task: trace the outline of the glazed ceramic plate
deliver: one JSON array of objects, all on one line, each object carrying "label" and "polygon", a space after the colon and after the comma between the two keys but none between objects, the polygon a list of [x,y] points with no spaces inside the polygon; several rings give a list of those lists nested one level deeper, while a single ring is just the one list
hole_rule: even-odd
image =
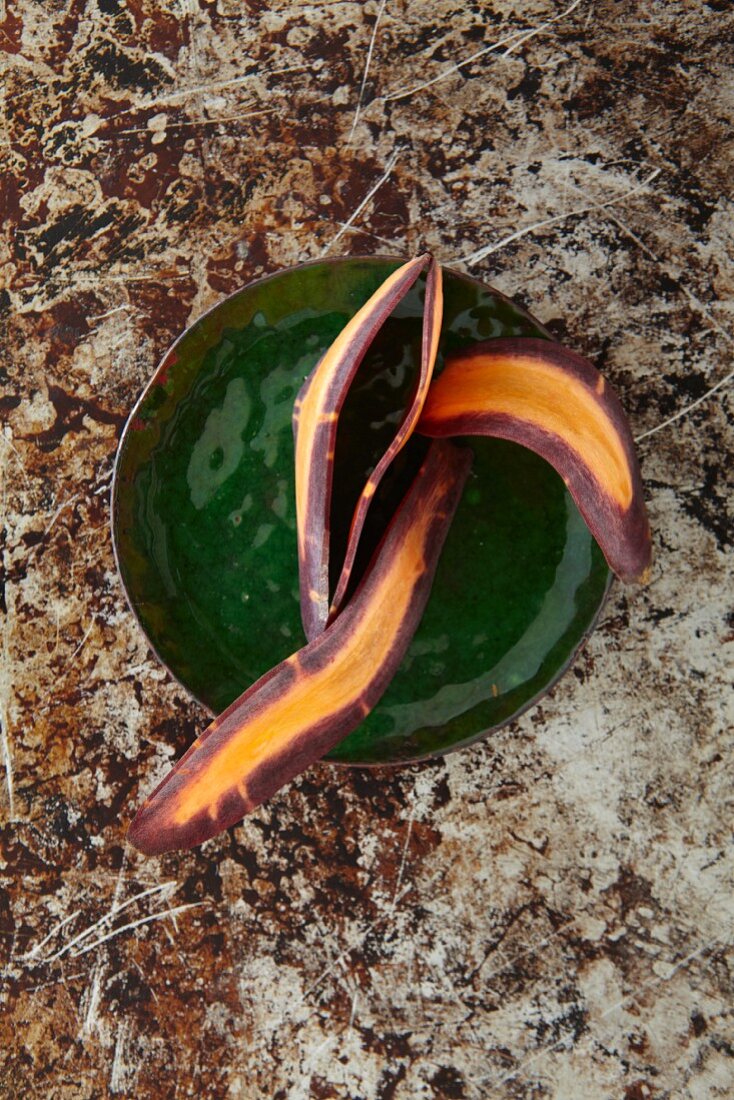
[{"label": "glazed ceramic plate", "polygon": [[[347,320],[401,261],[382,258],[348,258],[303,265],[253,283],[224,301],[190,327],[165,357],[131,417],[120,444],[113,495],[113,534],[119,567],[129,601],[158,656],[191,694],[213,711],[220,711],[271,667],[305,644],[299,610],[291,411],[298,388]],[[374,712],[329,755],[332,760],[355,764],[397,763],[442,753],[466,744],[507,722],[543,694],[565,669],[594,623],[610,580],[605,562],[558,475],[541,459],[511,442],[473,438],[474,466],[444,549],[426,611],[399,671]],[[360,370],[340,423],[334,474],[333,556],[337,561],[360,485],[391,437],[410,389],[419,349],[424,281],[420,281],[388,321]],[[437,371],[445,353],[483,339],[516,335],[547,336],[539,324],[495,290],[446,270],[444,322]],[[423,453],[424,441],[413,439],[375,499],[367,539],[374,543]]]}]

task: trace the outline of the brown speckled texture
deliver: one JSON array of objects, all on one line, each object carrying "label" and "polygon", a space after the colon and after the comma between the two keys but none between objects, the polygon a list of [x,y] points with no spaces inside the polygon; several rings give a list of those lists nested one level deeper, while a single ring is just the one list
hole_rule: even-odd
[{"label": "brown speckled texture", "polygon": [[[616,589],[586,650],[548,698],[489,742],[428,766],[372,773],[317,767],[230,833],[191,853],[146,861],[123,843],[130,813],[207,720],[157,665],[124,602],[108,539],[108,496],[115,444],[128,410],[174,335],[222,295],[255,276],[322,253],[433,250],[514,296],[610,376],[641,436],[702,397],[731,372],[733,279],[731,10],[727,0],[582,0],[550,27],[542,24],[565,8],[552,0],[399,0],[311,4],[270,0],[3,0],[0,42],[6,60],[2,259],[3,347],[0,383],[4,595],[0,709],[0,967],[0,1097],[44,1100],[250,1098],[706,1100],[734,1095],[734,1052],[729,945],[732,930],[731,585],[731,387],[728,380],[683,417],[642,439],[639,449],[657,547],[652,583],[645,591]],[[452,71],[452,66],[516,30],[530,35]],[[437,78],[431,86],[396,99],[397,91]]]}]

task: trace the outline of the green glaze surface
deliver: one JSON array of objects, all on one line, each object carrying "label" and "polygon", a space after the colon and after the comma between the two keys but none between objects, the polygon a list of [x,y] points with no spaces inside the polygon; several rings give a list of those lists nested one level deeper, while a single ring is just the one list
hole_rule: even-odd
[{"label": "green glaze surface", "polygon": [[[157,653],[190,692],[216,712],[224,708],[252,682],[305,643],[299,612],[291,413],[294,398],[305,377],[349,318],[399,262],[371,258],[328,261],[291,269],[243,289],[194,324],[167,355],[135,411],[121,443],[115,480],[113,530],[119,565],[130,602]],[[515,716],[555,681],[594,622],[609,581],[606,563],[557,475],[541,458],[504,441],[473,439],[475,462],[442,556],[426,612],[399,671],[378,707],[330,756],[348,763],[397,762],[443,752],[471,741]],[[334,480],[333,565],[338,567],[352,509],[362,481],[391,438],[414,377],[424,285],[421,280],[388,322],[361,368],[340,424]],[[446,271],[444,324],[438,370],[446,352],[489,337],[546,334],[526,313],[475,281]],[[376,498],[367,537],[374,542],[426,444],[413,440]]]}]

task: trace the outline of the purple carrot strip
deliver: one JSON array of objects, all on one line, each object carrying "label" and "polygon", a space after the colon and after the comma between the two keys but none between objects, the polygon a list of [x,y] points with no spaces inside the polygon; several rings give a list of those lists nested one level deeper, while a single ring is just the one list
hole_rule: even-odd
[{"label": "purple carrot strip", "polygon": [[397,670],[423,614],[440,554],[471,464],[471,452],[448,441],[433,442],[424,463],[398,509],[354,597],[328,630],[260,679],[213,722],[151,794],[133,820],[127,837],[146,854],[196,846],[234,824],[347,736],[376,705]]},{"label": "purple carrot strip", "polygon": [[419,374],[409,406],[394,439],[369,476],[362,491],[353,515],[344,562],[332,602],[329,619],[333,620],[343,604],[349,584],[361,534],[372,499],[381,480],[390,465],[411,436],[420,417],[432,378],[437,353],[443,315],[443,299],[442,276],[440,266],[432,258],[427,276],[423,323],[421,361]]},{"label": "purple carrot strip", "polygon": [[581,356],[550,341],[533,338],[494,339],[473,346],[453,356],[430,389],[417,430],[427,436],[480,435],[499,437],[522,444],[545,458],[563,478],[573,498],[612,569],[625,582],[648,580],[651,560],[651,537],[644,501],[641,477],[629,424],[616,394],[594,366]]},{"label": "purple carrot strip", "polygon": [[316,637],[325,629],[329,611],[329,535],[334,456],[339,414],[356,372],[378,330],[429,263],[431,258],[426,255],[409,261],[396,270],[378,289],[348,323],[306,380],[296,400],[293,417],[296,458],[296,495],[301,611],[304,630],[309,641]]}]

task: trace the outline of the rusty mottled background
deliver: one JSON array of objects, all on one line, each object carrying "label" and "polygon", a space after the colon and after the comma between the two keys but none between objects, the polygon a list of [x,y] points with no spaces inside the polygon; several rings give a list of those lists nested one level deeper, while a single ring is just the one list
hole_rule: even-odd
[{"label": "rusty mottled background", "polygon": [[[731,582],[732,417],[734,16],[728,0],[462,0],[324,0],[5,0],[0,6],[4,77],[1,421],[4,598],[0,693],[2,785],[0,792],[0,1096],[14,1100],[249,1098],[695,1100],[734,1096],[730,945],[732,929]],[[413,252],[422,247],[485,278],[532,309],[556,334],[596,360],[620,392],[637,435],[657,546],[653,582],[645,591],[615,589],[600,626],[572,670],[540,706],[487,742],[430,766],[372,773],[317,767],[237,828],[197,852],[147,861],[124,845],[125,826],[141,797],[201,728],[205,717],[157,665],[122,598],[108,534],[110,476],[117,440],[129,409],[170,341],[206,308],[253,277],[325,253]]]}]

